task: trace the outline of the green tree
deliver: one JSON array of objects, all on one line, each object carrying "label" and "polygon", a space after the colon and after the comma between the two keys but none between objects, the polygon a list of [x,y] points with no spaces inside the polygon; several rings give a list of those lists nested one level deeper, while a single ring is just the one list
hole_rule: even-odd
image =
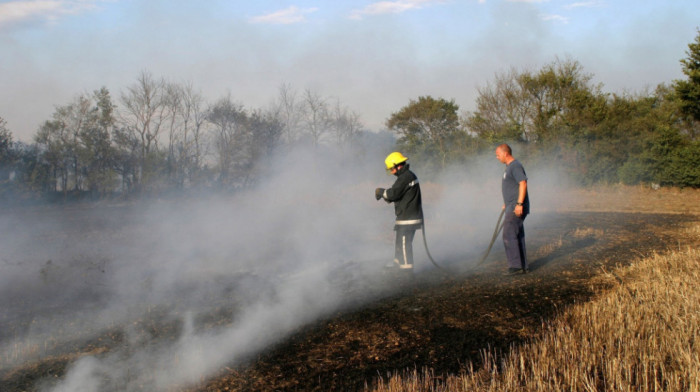
[{"label": "green tree", "polygon": [[640,153],[630,157],[620,169],[620,175],[621,181],[627,184],[649,183],[653,182],[663,185],[686,187],[700,187],[700,143],[688,140],[687,136],[682,134],[676,129],[664,125],[642,140],[643,148]]},{"label": "green tree", "polygon": [[14,197],[28,199],[37,198],[55,189],[55,179],[51,174],[51,168],[46,162],[43,157],[43,153],[38,144],[28,144],[21,142],[16,142],[14,149],[16,156],[15,166],[14,187],[17,193]]},{"label": "green tree", "polygon": [[680,105],[681,112],[686,116],[691,123],[690,128],[691,138],[696,139],[698,135],[698,124],[700,121],[700,28],[694,42],[688,45],[687,58],[680,60],[683,73],[687,76],[687,80],[675,80],[674,86]]},{"label": "green tree", "polygon": [[39,149],[41,157],[41,163],[48,167],[48,173],[46,189],[54,192],[62,190],[65,198],[68,188],[71,161],[70,156],[70,136],[66,124],[59,118],[57,113],[54,113],[54,119],[45,121],[40,127],[34,139]]},{"label": "green tree", "polygon": [[[0,167],[6,166],[10,164],[12,160],[12,147],[13,139],[12,134],[6,126],[6,121],[0,116]],[[0,181],[4,179],[0,176]]]},{"label": "green tree", "polygon": [[114,150],[114,169],[121,180],[121,192],[125,194],[130,194],[138,191],[138,183],[141,159],[141,141],[137,134],[131,128],[121,127],[115,127],[112,131],[112,138]]},{"label": "green tree", "polygon": [[16,155],[13,146],[12,134],[6,126],[6,121],[0,116],[0,199],[4,199],[6,196],[11,186],[11,173],[14,171]]},{"label": "green tree", "polygon": [[269,162],[275,149],[278,147],[283,136],[284,128],[284,124],[274,111],[267,111],[255,110],[248,117],[247,126],[250,132],[252,140],[248,148],[251,150],[249,155],[250,159],[241,174],[244,176],[244,184],[247,185],[259,177],[261,172],[266,168],[269,168]]},{"label": "green tree", "polygon": [[391,115],[386,124],[389,130],[396,132],[399,136],[398,142],[401,148],[411,154],[423,155],[429,157],[433,156],[439,160],[441,168],[447,164],[451,146],[451,142],[461,134],[458,112],[459,107],[453,100],[449,101],[441,98],[436,99],[426,95],[415,100],[411,100],[409,104]]},{"label": "green tree", "polygon": [[508,141],[513,142],[534,142],[539,144],[538,148],[552,149],[566,143],[570,147],[581,135],[584,126],[589,126],[601,120],[604,116],[605,97],[600,91],[600,87],[591,85],[592,76],[583,72],[581,64],[576,61],[558,59],[536,72],[528,71],[518,72],[512,68],[508,73],[496,74],[495,81],[478,90],[477,110],[465,119],[465,125],[470,132],[493,143]]},{"label": "green tree", "polygon": [[87,188],[94,196],[101,196],[114,189],[116,180],[115,161],[116,152],[111,139],[112,130],[115,126],[114,107],[108,90],[104,87],[92,93],[93,104],[87,124],[78,134],[79,140],[78,152]]},{"label": "green tree", "polygon": [[104,181],[111,175],[111,167],[112,148],[109,136],[109,128],[114,122],[112,115],[112,107],[107,89],[103,89],[90,96],[80,95],[72,102],[64,106],[58,106],[51,119],[43,124],[35,138],[36,142],[42,147],[44,157],[52,168],[57,180],[57,190],[61,190],[66,198],[68,191],[79,192],[87,190],[98,192],[110,185]]},{"label": "green tree", "polygon": [[469,113],[463,121],[469,131],[491,144],[506,141],[522,141],[527,137],[526,133],[530,123],[528,114],[530,102],[526,92],[521,84],[521,79],[515,68],[506,73],[496,73],[494,83],[488,82],[486,86],[478,89],[477,103],[477,112]]},{"label": "green tree", "polygon": [[558,60],[546,66],[535,75],[523,74],[521,83],[524,87],[532,101],[530,116],[532,124],[532,139],[546,146],[559,143],[563,139],[571,141],[578,137],[577,127],[584,125],[582,115],[589,112],[592,106],[596,104],[597,89],[590,84],[592,76],[583,72],[583,68],[579,62],[571,60],[563,61]]},{"label": "green tree", "polygon": [[252,138],[248,124],[248,115],[243,106],[232,101],[232,97],[228,96],[219,100],[211,106],[206,119],[213,126],[215,156],[218,173],[217,183],[223,188],[231,188],[241,184],[242,172],[245,171],[250,160],[250,154],[249,144]]}]

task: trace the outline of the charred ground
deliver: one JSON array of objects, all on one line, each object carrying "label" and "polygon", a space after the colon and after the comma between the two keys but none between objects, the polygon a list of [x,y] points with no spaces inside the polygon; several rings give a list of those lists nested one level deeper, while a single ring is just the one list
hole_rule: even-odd
[{"label": "charred ground", "polygon": [[564,307],[595,295],[589,279],[603,271],[655,252],[663,252],[672,247],[694,245],[679,236],[678,229],[698,220],[697,216],[673,214],[590,212],[548,213],[546,225],[526,232],[532,254],[531,274],[511,277],[502,276],[503,254],[494,254],[477,273],[445,276],[440,270],[419,276],[414,283],[406,285],[392,297],[368,307],[335,317],[300,331],[290,339],[256,358],[247,366],[227,369],[195,390],[202,391],[233,390],[258,391],[281,390],[360,390],[379,376],[384,377],[398,371],[431,368],[436,375],[458,374],[469,361],[479,367],[483,350],[505,351],[512,345],[521,343],[536,336],[542,324]]},{"label": "charred ground", "polygon": [[[319,321],[295,331],[290,337],[261,353],[221,368],[219,373],[184,391],[361,390],[378,378],[406,370],[431,368],[436,376],[459,373],[468,362],[480,366],[483,350],[501,352],[537,336],[543,324],[567,306],[591,298],[600,287],[594,287],[591,279],[602,272],[655,252],[662,253],[679,247],[698,246],[697,240],[684,229],[699,220],[689,207],[700,201],[699,192],[651,193],[645,190],[645,195],[630,198],[625,194],[579,194],[573,206],[566,211],[549,211],[526,223],[527,240],[532,272],[527,275],[503,277],[504,258],[502,248],[497,247],[482,266],[466,268],[477,256],[450,262],[450,271],[431,270],[421,273],[412,281],[402,281],[389,288],[376,288],[382,299],[369,304],[350,306]],[[65,342],[52,348],[52,354],[17,368],[0,370],[0,391],[33,391],[62,377],[70,363],[81,356],[97,355],[115,350],[128,350],[122,325],[88,339]],[[130,326],[163,341],[176,339],[182,328],[181,323],[162,316],[172,309],[155,309]],[[232,306],[214,306],[195,321],[199,328],[212,328],[234,322],[235,316]]]}]

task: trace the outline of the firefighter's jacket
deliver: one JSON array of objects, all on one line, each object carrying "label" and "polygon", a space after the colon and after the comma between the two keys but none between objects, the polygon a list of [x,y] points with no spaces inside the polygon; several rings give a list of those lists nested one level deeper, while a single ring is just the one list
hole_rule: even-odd
[{"label": "firefighter's jacket", "polygon": [[423,218],[422,202],[420,186],[416,175],[408,169],[410,165],[406,164],[396,172],[397,179],[391,188],[385,190],[382,197],[389,203],[393,202],[395,207],[396,221],[396,226],[411,225],[421,226]]}]

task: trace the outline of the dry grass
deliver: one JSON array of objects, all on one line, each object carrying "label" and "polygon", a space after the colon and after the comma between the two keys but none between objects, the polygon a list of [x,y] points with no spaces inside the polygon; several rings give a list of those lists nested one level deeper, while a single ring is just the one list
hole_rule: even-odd
[{"label": "dry grass", "polygon": [[558,238],[541,246],[528,256],[535,258],[542,257],[549,255],[553,253],[559,249],[564,245],[563,237],[559,236]]},{"label": "dry grass", "polygon": [[582,228],[577,228],[567,233],[559,235],[558,238],[546,243],[533,251],[529,256],[533,259],[544,257],[553,253],[562,248],[565,244],[564,238],[567,237],[577,240],[592,238],[596,239],[602,237],[604,234],[604,230],[587,227],[580,227]]},{"label": "dry grass", "polygon": [[[616,282],[613,288],[602,293],[593,301],[568,308],[548,325],[543,325],[543,334],[528,344],[512,348],[509,353],[484,352],[484,366],[478,370],[465,367],[462,375],[437,378],[430,370],[406,372],[402,375],[379,381],[373,392],[423,391],[700,391],[700,285],[700,251],[692,248],[663,255],[655,255],[613,272],[605,272],[597,278],[600,287],[609,286],[611,282]],[[700,230],[697,225],[688,232],[697,234]]]},{"label": "dry grass", "polygon": [[673,213],[698,215],[700,211],[697,206],[697,202],[700,198],[700,189],[691,189],[667,188],[653,189],[647,186],[633,186],[615,185],[613,186],[600,186],[584,188],[572,188],[551,190],[538,195],[540,209],[547,209],[553,207],[558,210],[573,211],[623,212],[642,213]]},{"label": "dry grass", "polygon": [[604,236],[604,230],[600,229],[596,229],[588,227],[583,228],[577,228],[572,232],[571,232],[570,236],[577,239],[589,238],[590,237],[598,238]]},{"label": "dry grass", "polygon": [[696,226],[689,227],[684,229],[683,232],[684,233],[688,235],[696,236],[700,237],[700,225],[696,225]]}]

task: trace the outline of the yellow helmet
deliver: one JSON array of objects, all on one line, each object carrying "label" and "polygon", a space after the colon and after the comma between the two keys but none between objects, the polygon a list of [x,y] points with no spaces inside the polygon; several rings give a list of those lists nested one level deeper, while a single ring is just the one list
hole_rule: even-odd
[{"label": "yellow helmet", "polygon": [[396,166],[397,165],[407,161],[409,159],[403,155],[399,152],[393,152],[387,156],[385,160],[386,169],[389,170]]}]

